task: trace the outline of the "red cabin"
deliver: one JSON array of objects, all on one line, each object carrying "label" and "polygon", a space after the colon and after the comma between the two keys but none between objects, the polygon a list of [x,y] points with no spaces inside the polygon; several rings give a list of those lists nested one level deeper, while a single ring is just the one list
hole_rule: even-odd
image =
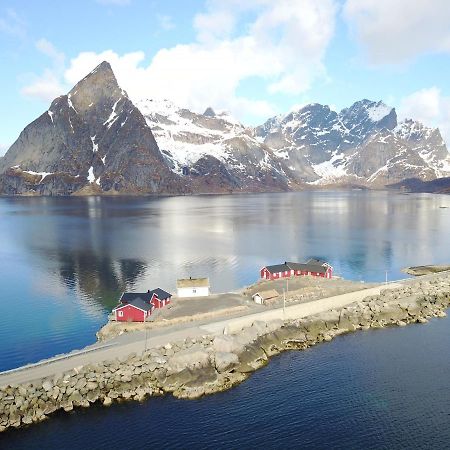
[{"label": "red cabin", "polygon": [[263,267],[260,271],[261,278],[265,279],[274,280],[282,278],[288,278],[292,276],[298,276],[309,275],[327,278],[332,278],[333,267],[324,261],[316,259],[310,259],[305,263],[286,262],[283,264],[268,266]]},{"label": "red cabin", "polygon": [[148,294],[151,294],[151,298],[150,303],[152,303],[154,307],[158,309],[163,307],[170,303],[171,298],[171,294],[159,288],[149,291],[148,290]]},{"label": "red cabin", "polygon": [[123,293],[118,306],[113,309],[116,321],[144,322],[152,313],[154,309],[158,309],[163,307],[170,303],[171,294],[159,288],[150,291],[150,290],[145,293]]},{"label": "red cabin", "polygon": [[154,306],[145,302],[140,299],[135,299],[130,302],[125,304],[122,304],[113,309],[115,316],[116,321],[135,322],[144,322],[146,318],[150,316],[154,308]]}]

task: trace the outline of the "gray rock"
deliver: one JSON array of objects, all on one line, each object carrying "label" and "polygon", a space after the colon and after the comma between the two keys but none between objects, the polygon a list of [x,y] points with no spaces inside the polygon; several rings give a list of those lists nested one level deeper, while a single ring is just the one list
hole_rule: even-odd
[{"label": "gray rock", "polygon": [[237,355],[233,353],[225,352],[217,352],[215,355],[215,366],[218,372],[221,373],[228,371],[239,363],[239,359]]},{"label": "gray rock", "polygon": [[200,344],[196,344],[191,347],[187,349],[180,351],[170,358],[169,359],[167,365],[167,370],[168,374],[172,374],[180,371],[186,368],[192,369],[195,368],[199,368],[207,366],[210,362],[210,353],[203,348]]}]

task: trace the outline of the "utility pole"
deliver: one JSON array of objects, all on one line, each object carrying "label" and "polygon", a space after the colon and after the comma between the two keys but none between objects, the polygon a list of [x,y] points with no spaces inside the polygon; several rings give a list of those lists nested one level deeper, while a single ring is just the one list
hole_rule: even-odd
[{"label": "utility pole", "polygon": [[[145,342],[144,353],[147,349],[147,341],[148,333],[148,329],[149,328],[145,327]],[[145,321],[144,324],[145,326]]]},{"label": "utility pole", "polygon": [[285,290],[283,287],[283,317],[285,320],[285,311],[286,295]]},{"label": "utility pole", "polygon": [[386,269],[385,274],[385,284],[389,283],[388,282],[388,272]]}]

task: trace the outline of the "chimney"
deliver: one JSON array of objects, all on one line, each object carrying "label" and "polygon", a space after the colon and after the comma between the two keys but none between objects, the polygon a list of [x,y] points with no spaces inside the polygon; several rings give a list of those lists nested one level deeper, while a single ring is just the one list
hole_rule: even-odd
[{"label": "chimney", "polygon": [[147,290],[147,293],[150,293],[150,290]]}]

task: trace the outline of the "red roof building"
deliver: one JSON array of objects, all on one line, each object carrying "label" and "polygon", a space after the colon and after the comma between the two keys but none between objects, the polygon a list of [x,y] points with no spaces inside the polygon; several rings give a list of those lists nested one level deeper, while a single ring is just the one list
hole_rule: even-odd
[{"label": "red roof building", "polygon": [[145,293],[123,293],[118,306],[112,310],[116,321],[133,322],[144,322],[152,314],[154,309],[158,309],[163,307],[170,303],[171,294],[159,288],[150,291],[150,290]]},{"label": "red roof building", "polygon": [[310,259],[305,263],[286,262],[282,264],[267,266],[263,267],[260,271],[261,278],[265,279],[274,280],[282,278],[288,278],[292,276],[301,276],[308,275],[326,278],[332,278],[333,267],[324,261],[316,259]]}]

